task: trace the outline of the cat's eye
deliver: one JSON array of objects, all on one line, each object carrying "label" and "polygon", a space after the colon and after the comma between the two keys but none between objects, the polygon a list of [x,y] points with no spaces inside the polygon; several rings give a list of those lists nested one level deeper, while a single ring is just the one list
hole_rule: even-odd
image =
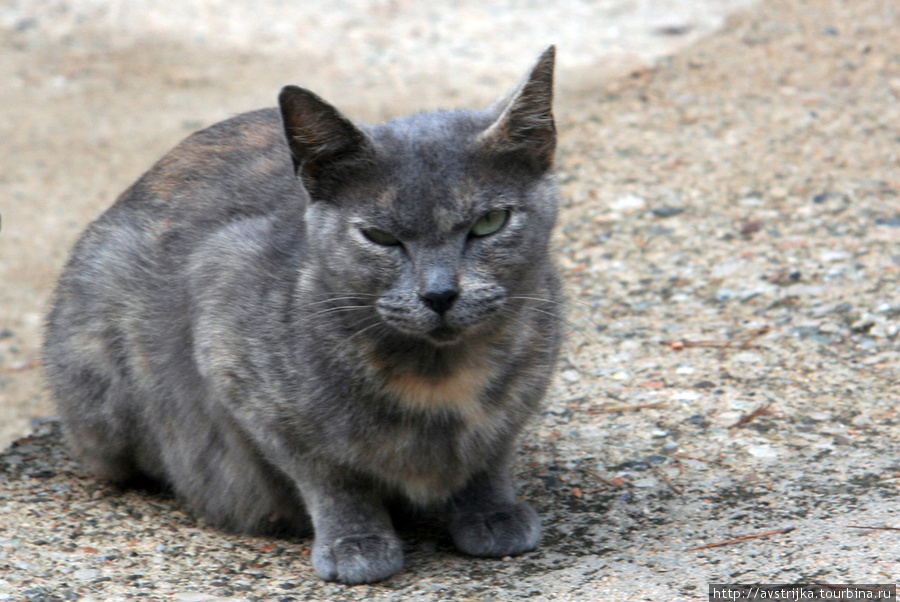
[{"label": "cat's eye", "polygon": [[395,246],[401,244],[399,239],[387,232],[374,228],[367,228],[362,230],[362,232],[366,238],[379,245],[386,246]]},{"label": "cat's eye", "polygon": [[489,212],[478,220],[473,226],[470,231],[471,235],[477,237],[483,237],[497,232],[505,225],[509,218],[510,212],[506,210],[499,210]]}]

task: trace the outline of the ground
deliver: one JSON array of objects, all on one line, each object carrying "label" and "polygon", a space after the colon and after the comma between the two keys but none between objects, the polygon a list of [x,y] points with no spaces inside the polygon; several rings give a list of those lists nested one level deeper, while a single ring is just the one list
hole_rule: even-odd
[{"label": "ground", "polygon": [[[273,540],[221,534],[186,516],[173,499],[114,488],[88,477],[66,457],[53,421],[36,423],[34,434],[15,443],[0,456],[0,599],[157,599],[192,600],[391,599],[704,600],[708,583],[896,583],[900,558],[898,490],[900,486],[900,158],[900,55],[896,48],[900,16],[888,0],[771,0],[729,19],[725,28],[668,59],[565,91],[556,109],[561,142],[558,167],[565,202],[555,246],[570,300],[568,345],[545,410],[526,435],[515,467],[521,494],[541,511],[545,527],[539,550],[513,559],[477,560],[456,554],[436,517],[405,528],[407,569],[382,584],[349,588],[317,582],[309,569],[309,540]],[[1,291],[5,311],[16,308],[0,342],[0,396],[27,416],[52,416],[33,353],[48,295],[70,243],[86,221],[173,143],[172,132],[186,133],[254,102],[270,104],[259,89],[222,98],[217,90],[226,79],[232,92],[267,67],[272,90],[283,84],[269,58],[230,54],[212,67],[170,45],[147,46],[143,53],[75,47],[65,54],[30,44],[27,28],[4,43],[6,95],[28,100],[30,118],[5,112],[4,172],[2,257],[4,276],[21,284]],[[28,82],[31,73],[53,73],[65,79]],[[73,147],[68,128],[92,132]],[[132,157],[138,140],[144,165]],[[56,69],[25,69],[26,61]],[[701,547],[759,534],[719,547]]]}]

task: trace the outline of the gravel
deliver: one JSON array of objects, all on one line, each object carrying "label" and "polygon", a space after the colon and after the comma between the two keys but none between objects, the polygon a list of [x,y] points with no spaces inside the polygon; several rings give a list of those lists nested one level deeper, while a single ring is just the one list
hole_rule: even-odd
[{"label": "gravel", "polygon": [[[456,554],[438,517],[426,516],[400,528],[407,546],[407,570],[381,584],[348,588],[316,581],[309,565],[309,541],[236,536],[214,531],[185,514],[174,500],[148,492],[119,490],[85,475],[66,455],[53,420],[44,420],[0,455],[0,600],[212,600],[393,599],[676,600],[706,599],[707,583],[889,583],[900,565],[898,489],[900,485],[900,225],[900,57],[896,49],[900,15],[890,3],[876,0],[771,0],[730,18],[723,29],[672,57],[563,94],[557,111],[561,141],[558,163],[565,201],[556,246],[570,300],[570,338],[545,410],[526,435],[515,469],[523,497],[537,506],[546,524],[540,549],[518,558],[485,561]],[[234,106],[219,100],[226,73],[176,61],[177,52],[164,45],[138,84],[121,75],[140,57],[118,53],[92,67],[115,83],[75,89],[77,108],[102,97],[109,114],[67,169],[90,176],[73,177],[68,193],[50,194],[33,226],[63,238],[41,252],[54,267],[33,271],[31,296],[45,300],[52,271],[61,264],[65,246],[91,215],[146,166],[129,163],[120,147],[136,129],[148,162],[173,142],[164,136]],[[18,322],[1,334],[0,394],[43,401]],[[64,149],[31,124],[29,138],[11,138],[52,193],[65,187],[44,157]],[[166,110],[143,107],[157,121],[157,135],[113,91],[130,98],[152,82],[166,92]],[[23,176],[5,176],[4,187],[36,202]],[[61,107],[49,91],[33,110]],[[715,547],[702,547],[750,535],[764,535]],[[50,50],[37,52],[40,65],[52,60]],[[88,69],[90,52],[71,63]],[[235,90],[249,81],[238,76],[228,84]],[[367,118],[388,109],[359,108]]]}]

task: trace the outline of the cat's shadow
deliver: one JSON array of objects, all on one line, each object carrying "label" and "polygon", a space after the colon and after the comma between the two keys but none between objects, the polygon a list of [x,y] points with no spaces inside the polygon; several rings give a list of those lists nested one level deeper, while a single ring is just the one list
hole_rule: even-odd
[{"label": "cat's shadow", "polygon": [[[171,489],[161,482],[149,478],[136,479],[123,484],[113,484],[86,475],[83,469],[68,456],[56,421],[48,420],[41,423],[33,435],[16,443],[0,455],[0,472],[12,480],[33,473],[42,466],[40,484],[51,492],[64,488],[70,491],[69,496],[77,496],[113,506],[120,517],[126,515],[142,520],[142,527],[169,526],[204,529],[211,534],[221,533],[224,540],[234,537],[271,543],[285,542],[306,549],[313,544],[312,532],[274,526],[273,531],[264,535],[248,535],[230,534],[188,514]],[[516,476],[521,485],[519,492],[520,499],[534,506],[543,517],[543,535],[536,551],[525,554],[522,559],[536,561],[549,554],[561,553],[575,557],[585,553],[597,553],[597,542],[587,533],[577,535],[565,526],[571,523],[601,525],[615,494],[605,495],[585,489],[583,497],[573,498],[571,488],[559,477],[570,472],[558,463],[531,469],[519,466]],[[407,555],[407,569],[387,581],[400,587],[413,566],[416,571],[444,571],[449,563],[475,573],[496,566],[497,559],[476,559],[457,551],[450,536],[446,516],[441,508],[417,509],[395,501],[390,507],[392,519]],[[7,454],[25,458],[21,463],[1,461]]]}]

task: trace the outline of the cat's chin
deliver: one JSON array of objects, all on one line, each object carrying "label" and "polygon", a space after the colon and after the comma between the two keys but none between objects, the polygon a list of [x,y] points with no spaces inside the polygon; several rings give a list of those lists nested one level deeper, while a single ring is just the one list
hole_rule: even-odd
[{"label": "cat's chin", "polygon": [[461,342],[474,331],[472,326],[453,326],[443,323],[430,329],[424,328],[417,328],[412,324],[405,321],[392,320],[385,320],[385,324],[389,327],[402,339],[426,343],[435,346],[443,347],[453,345]]},{"label": "cat's chin", "polygon": [[445,326],[441,326],[429,331],[412,331],[405,329],[397,329],[398,333],[401,337],[422,342],[439,347],[446,347],[459,343],[463,340],[467,330]]},{"label": "cat's chin", "polygon": [[441,346],[451,345],[462,340],[464,331],[461,329],[453,328],[446,326],[441,326],[428,332],[425,336],[426,340],[436,345]]}]

